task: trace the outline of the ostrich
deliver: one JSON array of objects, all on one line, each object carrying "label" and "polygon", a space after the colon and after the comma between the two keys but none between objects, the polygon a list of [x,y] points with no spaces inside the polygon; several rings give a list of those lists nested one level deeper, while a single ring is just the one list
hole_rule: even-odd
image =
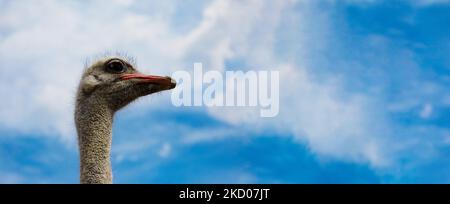
[{"label": "ostrich", "polygon": [[140,74],[130,62],[120,57],[107,57],[94,63],[86,69],[83,75],[77,92],[75,112],[75,121],[78,137],[80,156],[80,183],[85,184],[108,184],[112,183],[112,174],[110,158],[110,153],[112,138],[112,128],[114,113],[139,97],[166,90],[173,89],[176,85],[175,81],[168,77],[146,75]]}]

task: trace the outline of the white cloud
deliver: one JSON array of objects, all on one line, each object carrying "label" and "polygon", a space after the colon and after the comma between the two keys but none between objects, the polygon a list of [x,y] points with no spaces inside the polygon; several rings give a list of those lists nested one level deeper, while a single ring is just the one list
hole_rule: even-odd
[{"label": "white cloud", "polygon": [[167,158],[169,155],[170,157],[170,155],[172,151],[172,146],[168,143],[164,143],[158,152],[158,155],[163,158]]},{"label": "white cloud", "polygon": [[427,103],[428,104],[425,104],[420,112],[420,117],[424,119],[426,119],[430,118],[430,115],[431,117],[433,111],[433,107],[432,105]]},{"label": "white cloud", "polygon": [[[233,56],[244,57],[251,66],[272,66],[263,68],[275,69],[280,71],[282,80],[280,106],[281,111],[280,116],[271,120],[263,120],[256,114],[256,109],[250,108],[212,108],[208,111],[215,117],[235,125],[239,124],[243,127],[251,127],[256,130],[265,128],[278,129],[289,134],[294,134],[298,141],[307,143],[313,151],[322,155],[348,160],[368,162],[375,166],[381,166],[388,163],[381,150],[377,135],[373,134],[371,125],[370,114],[371,105],[366,97],[362,95],[356,95],[345,98],[339,98],[345,90],[341,90],[338,78],[320,83],[313,81],[307,69],[278,60],[273,48],[275,38],[274,34],[279,27],[281,18],[297,14],[286,8],[290,3],[277,5],[257,3],[252,6],[245,4],[220,1],[207,9],[210,13],[204,17],[204,21],[209,22],[208,29],[200,27],[205,36],[196,37],[200,39],[208,38],[215,42],[219,42],[223,39],[231,38],[227,45],[230,52],[226,52],[219,58],[215,57],[211,64],[222,68],[226,60]],[[328,23],[325,14],[320,18],[315,18],[316,29],[309,29],[310,22],[303,19],[312,19],[316,17],[312,11],[301,14],[301,21],[292,23],[298,29],[306,29],[294,38],[299,47],[307,45],[309,40],[316,42],[322,40],[322,36],[314,37],[315,33],[326,32],[334,32],[326,27]],[[310,48],[306,46],[298,50],[300,55],[307,53]],[[312,5],[302,2],[309,9],[315,9]],[[220,25],[220,34],[215,32]],[[215,21],[206,21],[213,18]],[[326,26],[316,26],[322,24]],[[264,24],[264,29],[260,27]]]}]

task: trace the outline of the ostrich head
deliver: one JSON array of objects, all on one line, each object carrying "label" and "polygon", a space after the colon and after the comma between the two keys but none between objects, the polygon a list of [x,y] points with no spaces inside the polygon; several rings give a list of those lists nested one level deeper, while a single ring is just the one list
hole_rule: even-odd
[{"label": "ostrich head", "polygon": [[112,174],[110,158],[110,152],[112,140],[112,126],[114,113],[134,100],[140,97],[165,90],[173,89],[177,84],[169,77],[154,76],[142,74],[132,65],[126,60],[119,57],[109,57],[96,62],[86,69],[82,77],[78,90],[75,111],[75,122],[78,134],[80,154],[80,183],[112,183]]},{"label": "ostrich head", "polygon": [[96,62],[86,69],[82,77],[79,88],[78,97],[78,101],[93,100],[98,103],[107,104],[111,110],[116,111],[120,109],[139,97],[166,90],[173,89],[176,85],[175,81],[169,77],[146,75],[142,74],[130,63],[126,60],[119,57],[109,57]]}]

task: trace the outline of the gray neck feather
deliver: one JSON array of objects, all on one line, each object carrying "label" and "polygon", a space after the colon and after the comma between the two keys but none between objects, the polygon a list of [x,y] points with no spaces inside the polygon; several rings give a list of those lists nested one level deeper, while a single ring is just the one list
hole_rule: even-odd
[{"label": "gray neck feather", "polygon": [[80,182],[86,184],[108,184],[112,183],[112,174],[110,158],[110,154],[112,139],[112,128],[114,112],[106,104],[101,101],[91,98],[81,102],[78,100],[75,115],[75,120],[78,136],[80,159]]}]

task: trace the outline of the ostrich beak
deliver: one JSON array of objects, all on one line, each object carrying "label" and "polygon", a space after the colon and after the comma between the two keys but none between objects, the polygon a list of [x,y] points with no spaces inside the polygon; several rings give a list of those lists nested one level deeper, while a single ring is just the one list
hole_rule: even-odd
[{"label": "ostrich beak", "polygon": [[135,73],[131,74],[124,74],[119,78],[122,80],[138,79],[141,80],[142,83],[146,83],[159,85],[168,89],[172,89],[176,87],[176,83],[175,80],[174,80],[169,77],[158,76],[150,75],[146,75],[138,73]]}]

